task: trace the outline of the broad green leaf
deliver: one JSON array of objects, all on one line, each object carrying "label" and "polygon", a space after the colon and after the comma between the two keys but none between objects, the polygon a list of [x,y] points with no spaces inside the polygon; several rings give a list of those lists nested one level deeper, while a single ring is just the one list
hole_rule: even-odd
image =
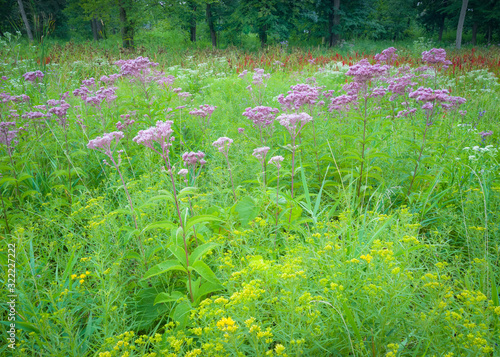
[{"label": "broad green leaf", "polygon": [[179,323],[179,324],[176,329],[182,330],[184,329],[189,321],[190,313],[192,309],[192,308],[189,302],[185,301],[176,306],[171,316],[173,320]]},{"label": "broad green leaf", "polygon": [[124,255],[125,260],[126,259],[134,259],[139,262],[143,262],[143,257],[135,251],[131,250]]},{"label": "broad green leaf", "polygon": [[215,248],[219,244],[209,242],[209,243],[204,244],[199,246],[193,251],[189,257],[189,261],[191,265],[195,262],[207,252]]},{"label": "broad green leaf", "polygon": [[197,187],[186,187],[179,191],[179,193],[177,195],[179,199],[186,196],[195,194],[197,190]]},{"label": "broad green leaf", "polygon": [[208,281],[204,283],[203,283],[199,289],[197,290],[196,295],[194,298],[197,303],[206,295],[213,292],[219,291],[223,289],[223,286],[219,284],[213,283]]},{"label": "broad green leaf", "polygon": [[241,225],[245,226],[257,216],[259,212],[259,207],[256,205],[254,200],[250,196],[246,196],[240,200],[232,207],[232,211],[236,212],[238,216]]},{"label": "broad green leaf", "polygon": [[180,266],[178,261],[169,260],[171,261],[167,261],[160,263],[149,269],[141,280],[144,280],[160,274],[162,274],[172,270],[176,270],[181,271],[187,273],[187,271],[181,264]]},{"label": "broad green leaf", "polygon": [[146,232],[155,229],[171,229],[175,227],[176,227],[176,225],[170,221],[157,221],[159,222],[154,222],[147,225],[142,231],[142,232]]},{"label": "broad green leaf", "polygon": [[195,216],[191,218],[186,222],[185,227],[186,231],[190,230],[194,224],[212,221],[217,221],[222,222],[223,220],[212,215],[198,215],[200,216]]},{"label": "broad green leaf", "polygon": [[165,292],[159,293],[156,297],[154,301],[154,305],[161,303],[174,302],[185,296],[184,294],[178,291],[174,291],[170,294],[169,294]]},{"label": "broad green leaf", "polygon": [[192,264],[191,267],[194,270],[201,276],[208,281],[216,284],[220,284],[220,283],[215,274],[210,268],[207,264],[200,260],[198,260]]},{"label": "broad green leaf", "polygon": [[185,268],[186,266],[186,254],[184,249],[176,245],[172,245],[168,248],[177,259],[179,263],[181,263]]}]

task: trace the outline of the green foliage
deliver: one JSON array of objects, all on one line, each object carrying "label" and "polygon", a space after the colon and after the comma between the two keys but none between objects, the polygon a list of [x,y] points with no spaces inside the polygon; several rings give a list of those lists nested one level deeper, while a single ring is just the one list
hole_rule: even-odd
[{"label": "green foliage", "polygon": [[[11,151],[0,143],[0,230],[2,237],[0,260],[7,267],[9,243],[16,245],[16,332],[19,344],[14,352],[2,346],[0,354],[99,356],[189,355],[310,356],[333,355],[385,356],[448,355],[490,356],[498,353],[499,301],[499,216],[500,190],[498,140],[498,68],[481,63],[471,52],[454,52],[454,62],[465,58],[476,61],[474,67],[444,71],[435,79],[415,78],[419,85],[435,85],[467,98],[464,116],[455,111],[437,111],[421,145],[427,119],[421,109],[410,117],[396,117],[409,98],[370,98],[365,116],[363,103],[347,112],[330,112],[321,105],[306,109],[316,120],[304,127],[297,144],[293,199],[291,192],[292,167],[288,133],[279,123],[266,143],[271,148],[267,157],[284,156],[277,189],[277,169],[266,165],[267,184],[263,185],[261,164],[250,155],[261,143],[259,133],[241,113],[255,102],[238,73],[259,66],[272,75],[261,95],[262,105],[278,107],[275,97],[290,90],[290,86],[307,81],[339,95],[346,81],[347,61],[355,62],[360,48],[345,49],[341,59],[317,49],[308,53],[274,46],[256,56],[233,50],[159,53],[154,45],[143,53],[161,64],[156,68],[177,77],[172,86],[117,79],[117,99],[99,108],[85,105],[78,97],[67,98],[71,106],[67,132],[52,116],[36,120],[21,117],[35,107],[79,87],[83,79],[116,73],[118,69],[112,63],[122,55],[110,39],[84,49],[75,43],[44,48],[54,61],[47,64],[43,81],[30,85],[20,75],[39,68],[40,48],[20,47],[14,39],[0,49],[8,60],[0,70],[5,93],[30,95],[30,104],[10,101],[0,108],[2,122],[14,121],[23,126]],[[136,230],[118,170],[103,163],[104,154],[87,148],[88,140],[116,130],[116,124],[128,113],[134,121],[116,147],[122,151],[120,167],[138,218]],[[167,118],[174,121],[174,141],[170,151],[175,192],[161,156],[131,140],[137,132]],[[186,181],[177,173],[183,166],[182,153],[203,150],[207,164]],[[234,140],[229,157],[238,194],[234,201],[226,161],[210,143],[224,135]],[[198,118],[187,113],[205,103],[217,106],[203,136]],[[418,67],[417,47],[401,49],[400,62]],[[498,64],[499,51],[482,49],[481,58]],[[0,331],[6,335],[8,310],[5,306]],[[417,161],[419,165],[410,195],[406,194]],[[187,100],[178,96],[173,87],[193,94]],[[3,289],[0,295],[7,302],[8,291]],[[494,131],[483,139],[479,132]]]}]

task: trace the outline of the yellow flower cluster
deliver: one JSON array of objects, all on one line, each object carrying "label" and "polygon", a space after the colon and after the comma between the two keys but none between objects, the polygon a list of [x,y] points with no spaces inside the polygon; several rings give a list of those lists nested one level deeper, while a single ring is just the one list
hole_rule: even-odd
[{"label": "yellow flower cluster", "polygon": [[87,270],[84,274],[80,274],[80,275],[75,274],[71,275],[71,279],[74,280],[79,279],[80,284],[83,284],[85,282],[85,278],[87,278],[91,273],[88,271]]},{"label": "yellow flower cluster", "polygon": [[231,317],[223,317],[222,319],[218,321],[216,325],[219,330],[226,332],[235,332],[238,328],[238,327],[235,322]]}]

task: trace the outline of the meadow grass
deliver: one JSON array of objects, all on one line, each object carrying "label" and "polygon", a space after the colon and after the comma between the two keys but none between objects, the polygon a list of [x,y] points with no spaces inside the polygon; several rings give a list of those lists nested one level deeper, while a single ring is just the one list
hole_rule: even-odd
[{"label": "meadow grass", "polygon": [[[375,51],[348,47],[344,52],[274,47],[259,53],[246,53],[233,49],[166,52],[153,47],[139,49],[138,53],[121,53],[116,49],[77,44],[46,44],[46,48],[21,46],[13,40],[2,47],[2,133],[12,133],[1,138],[1,265],[8,267],[8,243],[16,246],[16,349],[3,344],[0,351],[18,356],[493,356],[499,354],[499,218],[500,194],[498,136],[500,52],[495,48],[448,53],[452,63],[447,70],[414,72],[422,63],[423,41],[398,50],[399,58],[387,71],[393,79],[413,72],[415,85],[391,100],[392,92],[371,96],[377,86],[387,88],[390,83],[372,76],[364,95],[332,110],[331,100],[345,94],[343,86],[354,82],[347,72],[365,56],[373,65]],[[275,118],[265,125],[271,135],[263,143],[256,123],[241,114],[259,105],[278,108],[283,120],[292,120],[291,114],[305,112],[314,120],[304,124],[294,145],[289,131]],[[436,107],[426,111],[408,94],[422,86],[467,99],[463,105],[446,110]],[[108,84],[98,78],[121,72],[116,59],[132,60],[140,55],[147,56],[163,74],[151,72],[149,64]],[[102,151],[87,148],[89,141],[120,129],[124,137],[106,142],[119,170]],[[156,132],[150,149],[136,144],[138,132],[155,126],[156,121],[171,122],[165,132]],[[297,83],[309,85],[300,105],[288,107],[279,101],[280,93],[287,97]],[[265,144],[269,149],[265,162],[276,155],[284,157],[279,171],[271,163],[264,167],[251,152]],[[61,103],[46,104],[69,90],[67,115],[47,115],[50,108],[61,107]],[[182,153],[203,151],[205,165],[186,166]],[[216,106],[209,119],[188,113],[205,104]],[[212,143],[223,136],[234,140],[225,156]],[[23,73],[42,70],[43,80],[25,81]],[[7,337],[8,306],[4,303],[2,334]],[[8,301],[7,272],[3,276],[2,301]],[[96,106],[84,98],[98,97],[100,87],[107,90]],[[176,77],[172,84],[159,81],[169,75]],[[257,67],[271,76],[258,78]],[[188,176],[177,175],[182,168],[189,168]],[[171,147],[161,145],[174,136]],[[402,110],[417,109],[405,117]]]}]

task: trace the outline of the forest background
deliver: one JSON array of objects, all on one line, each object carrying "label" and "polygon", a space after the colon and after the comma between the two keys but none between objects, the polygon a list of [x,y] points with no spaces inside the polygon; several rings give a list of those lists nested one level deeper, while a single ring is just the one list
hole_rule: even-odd
[{"label": "forest background", "polygon": [[232,46],[251,51],[270,44],[310,46],[343,46],[355,40],[384,41],[416,40],[421,37],[433,38],[440,43],[455,44],[459,49],[462,44],[493,44],[499,41],[500,31],[500,2],[496,0],[354,0],[350,1],[332,0],[192,0],[183,1],[115,0],[0,0],[0,37],[9,32],[21,31],[32,41],[46,39],[72,41],[100,41],[108,46],[139,47],[171,49],[187,47],[224,49]]}]

